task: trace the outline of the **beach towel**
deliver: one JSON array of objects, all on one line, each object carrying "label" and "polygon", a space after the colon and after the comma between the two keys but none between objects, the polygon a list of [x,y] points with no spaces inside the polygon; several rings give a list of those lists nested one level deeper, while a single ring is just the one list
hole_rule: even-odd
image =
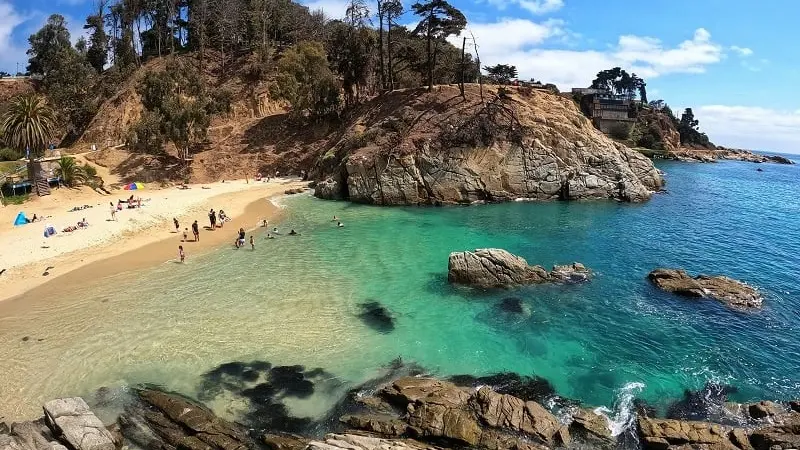
[{"label": "beach towel", "polygon": [[14,226],[18,226],[27,224],[28,220],[24,212],[20,211],[16,217],[15,221],[14,222]]}]

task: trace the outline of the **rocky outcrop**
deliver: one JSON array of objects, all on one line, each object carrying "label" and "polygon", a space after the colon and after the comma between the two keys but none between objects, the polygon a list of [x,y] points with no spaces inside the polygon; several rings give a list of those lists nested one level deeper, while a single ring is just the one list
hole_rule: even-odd
[{"label": "rocky outcrop", "polygon": [[762,306],[763,299],[760,293],[754,288],[742,282],[722,276],[699,275],[693,278],[683,270],[677,269],[666,269],[661,268],[653,270],[647,278],[656,286],[662,290],[686,297],[703,298],[711,298],[734,307],[745,308],[758,308]]},{"label": "rocky outcrop", "polygon": [[366,436],[353,434],[328,434],[323,441],[311,441],[308,445],[307,450],[441,450],[437,447],[420,442],[408,439],[387,439],[370,436]]},{"label": "rocky outcrop", "polygon": [[488,104],[482,101],[477,87],[468,86],[463,100],[454,86],[439,86],[431,92],[409,91],[390,93],[374,100],[380,105],[364,104],[365,111],[373,115],[379,110],[383,115],[353,122],[342,139],[320,160],[316,174],[319,180],[341,180],[318,185],[316,195],[323,198],[348,197],[351,201],[381,205],[462,204],[482,201],[611,199],[636,202],[646,200],[664,184],[661,174],[645,156],[609,139],[593,127],[570,100],[542,91],[521,89],[512,90],[501,98],[495,96],[494,88],[488,88]]},{"label": "rocky outcrop", "polygon": [[666,419],[655,419],[643,417],[638,419],[638,429],[643,450],[657,450],[691,448],[728,449],[732,450],[739,449],[743,450],[746,448],[734,445],[733,440],[739,441],[742,434],[740,429],[735,434],[733,429],[729,429],[720,425],[704,422],[695,422]]},{"label": "rocky outcrop", "polygon": [[588,280],[591,274],[582,264],[576,263],[566,266],[555,266],[551,272],[538,265],[532,266],[528,264],[526,260],[505,250],[499,249],[477,249],[473,252],[454,252],[450,254],[448,262],[448,278],[449,282],[484,288],[507,287],[518,285],[547,283],[552,282],[580,282]]},{"label": "rocky outcrop", "polygon": [[792,160],[779,155],[763,155],[747,150],[726,148],[721,146],[716,148],[679,148],[668,152],[667,156],[671,159],[679,161],[692,162],[715,162],[718,160],[727,160],[760,163],[795,164]]},{"label": "rocky outcrop", "polygon": [[597,414],[591,410],[582,408],[572,415],[572,421],[569,426],[569,430],[571,435],[578,438],[596,448],[614,448],[615,440],[609,427],[608,419],[604,416]]},{"label": "rocky outcrop", "polygon": [[44,405],[45,421],[50,428],[71,448],[75,450],[115,450],[114,438],[99,419],[92,412],[84,400],[79,397],[51,400]]},{"label": "rocky outcrop", "polygon": [[247,435],[246,431],[239,426],[219,418],[206,408],[180,396],[150,389],[142,389],[137,392],[137,401],[127,407],[119,419],[123,435],[141,448],[203,450],[215,449],[222,450],[242,450],[254,448],[254,444]]},{"label": "rocky outcrop", "polygon": [[31,422],[27,422],[15,423],[6,429],[3,429],[5,425],[0,423],[0,450],[67,450],[67,448],[57,440],[50,429],[45,424],[43,419]]}]

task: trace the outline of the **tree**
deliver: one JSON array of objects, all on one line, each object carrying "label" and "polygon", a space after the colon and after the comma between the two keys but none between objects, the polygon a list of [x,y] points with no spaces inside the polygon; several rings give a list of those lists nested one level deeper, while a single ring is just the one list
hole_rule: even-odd
[{"label": "tree", "polygon": [[62,156],[57,162],[57,167],[55,171],[56,175],[60,177],[63,183],[67,186],[72,187],[78,184],[84,183],[86,181],[87,177],[81,166],[77,164],[75,158],[67,156]]},{"label": "tree", "polygon": [[340,74],[345,95],[345,105],[351,106],[359,100],[360,87],[366,85],[368,77],[373,71],[373,53],[375,45],[374,31],[364,26],[355,26],[339,21],[335,21],[330,24],[331,29],[328,44],[328,58],[336,72]]},{"label": "tree", "polygon": [[692,145],[698,145],[706,147],[711,145],[707,135],[699,131],[699,121],[694,116],[692,108],[686,108],[681,116],[680,120],[677,125],[677,128],[680,135],[680,140],[682,144]]},{"label": "tree", "polygon": [[487,72],[490,82],[494,84],[506,85],[511,83],[511,81],[517,78],[518,74],[516,67],[512,65],[498,64],[494,66],[486,66],[482,69]]},{"label": "tree", "polygon": [[0,123],[0,134],[7,145],[20,152],[29,153],[28,176],[31,181],[35,180],[35,173],[33,158],[42,155],[45,148],[53,139],[55,132],[55,118],[52,108],[48,105],[43,97],[37,94],[27,94],[12,99]]},{"label": "tree", "polygon": [[48,19],[45,25],[38,31],[29,37],[30,48],[26,52],[29,57],[29,62],[27,67],[27,71],[32,74],[45,75],[57,65],[59,54],[67,50],[71,50],[70,34],[67,28],[65,18],[58,14],[53,14]]},{"label": "tree", "polygon": [[339,89],[334,76],[329,67],[323,46],[318,42],[305,41],[295,45],[288,49],[278,63],[278,74],[272,87],[272,94],[277,98],[285,100],[291,105],[293,115],[298,116],[308,113],[312,116],[320,117],[336,111],[339,104]]},{"label": "tree", "polygon": [[594,89],[600,89],[608,91],[618,95],[623,95],[629,98],[634,98],[638,92],[643,103],[647,103],[646,90],[646,82],[635,74],[630,74],[619,66],[615,68],[604,70],[597,74],[590,87]]},{"label": "tree", "polygon": [[398,0],[384,0],[382,7],[386,19],[387,29],[387,64],[389,89],[394,90],[393,52],[393,48],[394,42],[392,36],[392,26],[397,18],[399,18],[404,13],[403,4]]},{"label": "tree", "polygon": [[101,1],[98,14],[88,16],[83,29],[92,30],[90,38],[90,44],[86,54],[87,59],[90,65],[94,68],[97,73],[102,72],[108,61],[108,47],[109,39],[105,31],[103,16],[103,11],[104,5]]},{"label": "tree", "polygon": [[466,19],[462,12],[451,5],[445,0],[429,0],[425,3],[415,3],[411,6],[415,14],[422,18],[413,33],[424,35],[426,42],[426,61],[428,80],[428,90],[432,89],[434,81],[434,73],[439,42],[445,40],[448,36],[460,33],[466,27]]}]

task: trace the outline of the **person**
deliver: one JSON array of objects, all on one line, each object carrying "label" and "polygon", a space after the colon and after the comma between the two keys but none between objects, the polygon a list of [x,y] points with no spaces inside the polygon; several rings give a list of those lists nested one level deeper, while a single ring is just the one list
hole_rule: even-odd
[{"label": "person", "polygon": [[215,228],[216,222],[216,214],[212,207],[208,214],[210,224],[210,228],[213,230]]},{"label": "person", "polygon": [[224,223],[226,222],[227,218],[223,210],[220,210],[218,214],[219,220],[219,227],[222,228],[224,227]]},{"label": "person", "polygon": [[246,234],[243,228],[240,228],[238,236],[237,247],[240,248],[244,246],[245,244],[245,236]]},{"label": "person", "polygon": [[274,235],[273,237],[270,233],[267,233],[266,238],[269,239],[274,239]]},{"label": "person", "polygon": [[182,245],[179,245],[178,249],[180,261],[182,263],[184,263],[185,259],[185,253]]},{"label": "person", "polygon": [[114,205],[113,202],[110,202],[110,207],[111,219],[112,221],[116,221],[116,215],[117,209]]},{"label": "person", "polygon": [[278,234],[278,228],[276,227],[274,227],[272,231],[274,234]]},{"label": "person", "polygon": [[339,220],[336,215],[334,215],[332,221],[337,221]]},{"label": "person", "polygon": [[337,227],[344,227],[344,226],[340,221],[338,222],[337,223]]},{"label": "person", "polygon": [[178,218],[173,218],[173,220],[176,232],[177,234],[179,231],[179,223],[177,219]]},{"label": "person", "polygon": [[194,242],[199,242],[199,226],[197,220],[195,220],[192,225],[192,227],[194,238]]},{"label": "person", "polygon": [[183,239],[182,242],[187,242],[188,238],[188,228],[185,228],[183,235]]},{"label": "person", "polygon": [[292,229],[289,234],[290,235],[292,236],[299,235],[294,229]]},{"label": "person", "polygon": [[87,227],[89,225],[86,219],[87,218],[81,218],[83,219],[79,222],[78,223],[78,227],[83,228]]},{"label": "person", "polygon": [[255,250],[255,246],[254,237],[252,234],[249,241],[251,246],[252,251],[253,250]]},{"label": "person", "polygon": [[262,219],[262,225],[260,226],[265,227],[269,226],[268,225],[268,220],[266,219]]}]

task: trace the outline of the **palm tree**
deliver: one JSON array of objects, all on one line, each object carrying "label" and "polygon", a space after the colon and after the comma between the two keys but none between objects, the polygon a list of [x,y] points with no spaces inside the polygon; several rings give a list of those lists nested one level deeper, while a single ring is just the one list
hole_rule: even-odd
[{"label": "palm tree", "polygon": [[62,156],[57,162],[56,174],[61,178],[64,184],[71,187],[86,181],[87,177],[82,167],[77,164],[75,158],[67,156]]},{"label": "palm tree", "polygon": [[6,144],[18,151],[23,153],[30,149],[31,153],[29,157],[28,170],[29,179],[35,185],[35,177],[33,159],[36,155],[41,154],[54,135],[56,123],[55,114],[42,96],[33,93],[16,97],[11,102],[0,123],[0,131]]}]

